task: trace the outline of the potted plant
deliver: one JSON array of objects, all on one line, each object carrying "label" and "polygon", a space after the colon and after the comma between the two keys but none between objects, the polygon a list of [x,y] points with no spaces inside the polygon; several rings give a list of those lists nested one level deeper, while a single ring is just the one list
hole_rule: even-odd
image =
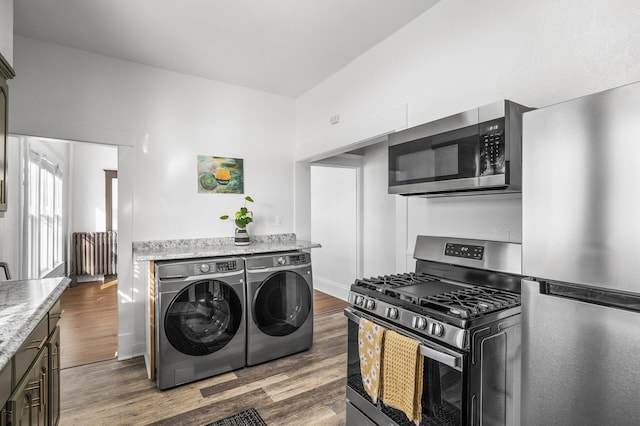
[{"label": "potted plant", "polygon": [[[250,196],[244,196],[245,203],[238,211],[236,211],[233,219],[236,225],[234,241],[236,245],[246,245],[250,244],[250,238],[246,229],[247,225],[253,221],[253,213],[247,207],[247,202],[255,202]],[[229,220],[231,216],[227,215],[220,216],[220,220]]]}]

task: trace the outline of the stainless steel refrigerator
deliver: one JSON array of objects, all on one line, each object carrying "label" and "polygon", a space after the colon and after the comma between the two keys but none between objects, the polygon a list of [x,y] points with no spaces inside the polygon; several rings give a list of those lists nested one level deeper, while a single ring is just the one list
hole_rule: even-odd
[{"label": "stainless steel refrigerator", "polygon": [[522,284],[522,425],[598,425],[640,425],[640,82],[591,95],[526,113],[523,119],[523,275],[530,276]]}]

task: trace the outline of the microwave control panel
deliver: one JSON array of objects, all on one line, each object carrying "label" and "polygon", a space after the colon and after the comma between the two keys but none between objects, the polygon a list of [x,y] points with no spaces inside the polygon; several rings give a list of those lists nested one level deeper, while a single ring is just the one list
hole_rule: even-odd
[{"label": "microwave control panel", "polygon": [[504,118],[478,124],[480,128],[479,143],[480,158],[479,169],[479,176],[484,176],[504,174],[506,169],[505,164],[505,139]]}]

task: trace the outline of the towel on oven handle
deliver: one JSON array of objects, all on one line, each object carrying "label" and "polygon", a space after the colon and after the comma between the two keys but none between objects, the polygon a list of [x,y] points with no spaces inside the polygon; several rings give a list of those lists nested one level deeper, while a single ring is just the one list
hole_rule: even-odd
[{"label": "towel on oven handle", "polygon": [[421,403],[422,397],[424,363],[420,352],[420,342],[402,335],[389,329],[385,334],[384,344],[383,373],[383,386],[382,401],[387,405],[404,412],[411,421],[418,425],[422,418],[422,407]]},{"label": "towel on oven handle", "polygon": [[361,375],[364,388],[367,393],[371,398],[374,404],[378,401],[380,393],[381,368],[384,337],[386,329],[362,317],[359,322],[358,341]]}]

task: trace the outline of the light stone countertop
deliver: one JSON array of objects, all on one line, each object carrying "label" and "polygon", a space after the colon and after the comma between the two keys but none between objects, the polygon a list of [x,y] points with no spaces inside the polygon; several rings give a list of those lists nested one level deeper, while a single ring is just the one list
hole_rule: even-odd
[{"label": "light stone countertop", "polygon": [[235,245],[233,237],[224,238],[170,240],[142,241],[133,243],[133,256],[136,261],[149,261],[227,256],[250,255],[261,253],[301,250],[321,247],[320,244],[296,239],[295,234],[273,234],[266,235],[251,236],[251,244],[243,246]]},{"label": "light stone countertop", "polygon": [[70,279],[63,277],[35,280],[17,280],[0,282],[0,370],[6,366],[29,335],[55,304],[69,284]]}]

